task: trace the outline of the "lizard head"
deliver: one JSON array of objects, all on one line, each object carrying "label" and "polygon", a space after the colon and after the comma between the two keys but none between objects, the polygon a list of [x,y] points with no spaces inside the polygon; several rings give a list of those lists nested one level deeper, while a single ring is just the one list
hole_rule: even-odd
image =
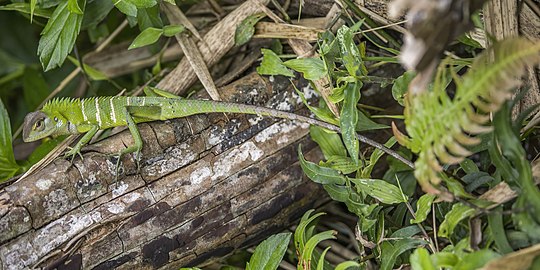
[{"label": "lizard head", "polygon": [[23,141],[28,142],[35,141],[47,137],[52,136],[65,135],[70,134],[65,119],[62,117],[52,117],[42,111],[37,111],[28,114],[24,119],[23,130]]}]

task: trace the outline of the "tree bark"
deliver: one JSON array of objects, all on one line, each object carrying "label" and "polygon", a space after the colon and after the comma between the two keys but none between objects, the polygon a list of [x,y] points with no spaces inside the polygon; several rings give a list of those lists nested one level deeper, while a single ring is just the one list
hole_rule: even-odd
[{"label": "tree bark", "polygon": [[[2,269],[44,268],[93,269],[134,269],[177,268],[181,266],[193,266],[211,258],[222,256],[237,248],[255,243],[271,233],[286,228],[304,212],[326,200],[322,189],[305,178],[297,161],[297,146],[302,143],[302,150],[312,159],[320,158],[314,143],[307,139],[308,124],[253,116],[225,114],[210,114],[138,125],[144,144],[139,172],[131,154],[122,159],[119,175],[115,177],[116,158],[110,155],[133,143],[132,137],[127,130],[87,147],[84,159],[76,158],[72,166],[68,160],[60,159],[34,174],[10,185],[0,191],[0,257]],[[293,93],[289,81],[278,78],[272,83],[254,73],[221,90],[220,94],[228,100],[281,108],[292,108],[300,101]]]}]

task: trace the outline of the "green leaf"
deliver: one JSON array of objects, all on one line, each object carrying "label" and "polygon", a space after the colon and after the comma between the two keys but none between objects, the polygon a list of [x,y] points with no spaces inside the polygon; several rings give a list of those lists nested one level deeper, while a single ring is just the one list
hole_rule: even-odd
[{"label": "green leaf", "polygon": [[305,174],[309,178],[313,181],[320,184],[345,184],[345,177],[336,170],[329,168],[320,166],[306,160],[305,159],[301,151],[301,146],[299,145],[298,149],[298,153],[301,166]]},{"label": "green leaf", "polygon": [[246,44],[252,37],[255,32],[255,24],[260,20],[266,16],[264,13],[258,13],[247,17],[239,24],[235,31],[235,44],[236,46],[240,46]]},{"label": "green leaf", "polygon": [[[504,227],[503,220],[503,215],[496,212],[494,213],[488,214],[488,225],[490,229],[491,233],[499,252],[505,254],[512,252],[513,250],[508,241]],[[497,207],[498,212],[503,210],[502,206]]]},{"label": "green leaf", "polygon": [[453,267],[459,262],[459,259],[457,255],[453,253],[449,252],[438,252],[431,255],[432,262],[434,263],[436,267],[443,267],[451,269]]},{"label": "green leaf", "polygon": [[398,256],[404,252],[408,250],[413,249],[419,246],[427,245],[427,241],[420,239],[412,238],[410,239],[402,239],[397,241],[392,245],[388,245],[384,247],[381,251],[381,265],[380,270],[391,270]]},{"label": "green leaf", "polygon": [[71,13],[80,14],[81,14],[82,16],[83,12],[79,5],[78,0],[68,0],[68,9]]},{"label": "green leaf", "polygon": [[[108,80],[108,78],[105,74],[98,70],[86,64],[84,64],[84,70],[86,73],[90,78],[91,79],[97,81],[104,80]],[[68,56],[68,58],[72,63],[78,67],[80,67],[80,64],[78,60],[70,56]]]},{"label": "green leaf", "polygon": [[352,261],[346,261],[341,263],[336,266],[335,270],[345,270],[351,267],[355,267],[357,268],[361,266],[359,263]]},{"label": "green leaf", "polygon": [[37,4],[37,0],[30,0],[30,14],[31,22],[33,21],[33,17],[35,10],[35,8]]},{"label": "green leaf", "polygon": [[325,215],[325,213],[316,213],[315,215],[311,216],[311,214],[315,211],[312,209],[307,211],[306,212],[302,217],[299,223],[299,224],[295,230],[294,237],[294,242],[295,246],[298,251],[304,250],[306,239],[307,238],[311,237],[311,234],[309,232],[314,225],[313,223],[315,219],[319,217],[320,216]]},{"label": "green leaf", "polygon": [[287,249],[292,233],[281,233],[279,234],[273,235],[268,238],[257,246],[246,268],[248,270],[262,269],[266,270],[270,270],[277,269]]},{"label": "green leaf", "polygon": [[95,1],[88,2],[85,9],[82,24],[81,29],[87,29],[97,27],[100,22],[103,21],[114,7],[113,1],[109,0],[93,0]]},{"label": "green leaf", "polygon": [[326,75],[327,71],[323,61],[319,58],[301,58],[289,60],[283,63],[285,66],[302,73],[305,79],[310,80],[317,80],[321,78]]},{"label": "green leaf", "polygon": [[436,195],[430,194],[423,194],[417,202],[417,209],[415,213],[416,218],[412,219],[411,218],[411,223],[414,224],[420,223],[424,221],[427,217],[431,210],[431,208],[433,201],[436,197]]},{"label": "green leaf", "polygon": [[[325,231],[317,234],[311,237],[305,244],[304,249],[298,250],[299,255],[300,253],[299,259],[301,263],[301,265],[310,265],[311,260],[313,255],[313,252],[318,244],[323,241],[325,240],[332,239],[336,239],[335,234],[336,236],[337,232],[333,230],[328,230],[330,231]],[[305,268],[308,269],[310,268]]]},{"label": "green leaf", "polygon": [[395,100],[402,106],[404,106],[404,97],[408,90],[409,85],[412,80],[416,75],[414,71],[407,71],[400,76],[394,80],[394,84],[392,86],[392,95]]},{"label": "green leaf", "polygon": [[116,7],[119,10],[123,13],[128,16],[128,20],[130,18],[136,19],[134,18],[137,18],[138,12],[137,7],[133,4],[130,2],[122,0],[113,0]]},{"label": "green leaf", "polygon": [[380,124],[374,121],[366,115],[361,111],[359,109],[358,114],[358,120],[356,128],[357,131],[364,131],[373,130],[384,129],[389,128],[389,126],[382,124]]},{"label": "green leaf", "polygon": [[13,152],[12,143],[12,139],[10,120],[8,113],[4,106],[2,101],[0,99],[0,183],[12,177],[20,171],[20,166],[16,163]]},{"label": "green leaf", "polygon": [[392,204],[399,203],[407,201],[407,197],[402,193],[398,187],[387,182],[383,180],[373,179],[363,179],[349,178],[349,180],[355,184],[358,192],[362,192],[378,200],[383,203],[388,204]]},{"label": "green leaf", "polygon": [[163,27],[163,23],[160,16],[159,10],[159,6],[158,5],[148,8],[143,8],[137,9],[137,22],[140,31],[144,31],[146,29],[150,27],[161,28]]},{"label": "green leaf", "polygon": [[360,94],[361,82],[355,83],[348,83],[345,89],[345,98],[344,100],[340,118],[340,126],[342,133],[342,137],[346,148],[350,156],[356,164],[358,164],[359,146],[359,142],[356,136],[356,127],[358,120],[358,113],[357,104],[360,98]]},{"label": "green leaf", "polygon": [[[362,60],[362,55],[360,51],[356,45],[353,39],[354,35],[353,31],[346,26],[343,26],[337,31],[336,38],[338,41],[340,48],[341,55],[343,63],[349,74],[354,77],[365,75],[367,75],[367,70]],[[354,28],[358,27],[356,24]]]},{"label": "green leaf", "polygon": [[257,72],[262,75],[282,75],[290,77],[294,77],[294,73],[287,68],[283,65],[283,61],[272,51],[267,49],[260,49],[263,55],[263,59],[259,67],[257,67]]},{"label": "green leaf", "polygon": [[326,159],[328,159],[332,156],[346,156],[347,154],[346,150],[342,143],[340,135],[334,132],[331,132],[317,126],[311,125],[310,128],[310,135],[313,140],[318,144],[322,151]]},{"label": "green leaf", "polygon": [[411,254],[410,259],[411,269],[414,270],[436,270],[435,266],[431,260],[429,253],[425,248],[418,248]]},{"label": "green leaf", "polygon": [[49,87],[43,76],[41,72],[31,67],[27,67],[24,72],[23,79],[23,92],[24,98],[26,105],[30,108],[37,108],[41,103],[50,93]]},{"label": "green leaf", "polygon": [[172,37],[179,33],[183,32],[185,29],[186,28],[182,25],[168,25],[163,28],[163,34],[168,37]]},{"label": "green leaf", "polygon": [[327,246],[321,254],[319,258],[319,260],[317,264],[317,270],[324,270],[324,258],[328,251],[331,247],[332,246]]},{"label": "green leaf", "polygon": [[454,229],[460,221],[474,214],[475,210],[461,203],[455,203],[452,208],[445,216],[445,218],[439,229],[438,236],[443,237],[449,238],[452,233]]},{"label": "green leaf", "polygon": [[156,28],[150,27],[140,33],[131,44],[128,49],[129,50],[149,45],[154,43],[157,42],[163,33],[163,31],[164,30]]},{"label": "green leaf", "polygon": [[[35,7],[32,11],[31,5],[27,3],[12,3],[4,6],[0,6],[0,12],[1,10],[10,11],[16,11],[27,14],[31,14],[31,16],[35,15],[36,16],[46,18],[50,18],[50,17],[52,13],[50,10],[44,9],[35,9]],[[31,0],[35,2],[37,1],[35,0]]]},{"label": "green leaf", "polygon": [[68,1],[62,2],[58,5],[41,34],[42,36],[39,42],[38,53],[40,60],[45,71],[47,71],[62,65],[68,55],[72,50],[80,30],[83,15],[72,13],[67,9]]},{"label": "green leaf", "polygon": [[327,161],[323,164],[324,166],[332,168],[339,171],[344,174],[347,174],[352,173],[360,169],[361,165],[359,164],[355,164],[352,159],[346,156],[330,156]]},{"label": "green leaf", "polygon": [[482,249],[484,250],[479,250],[465,255],[453,269],[454,270],[473,270],[478,269],[485,265],[489,261],[500,257],[500,254],[488,249]]}]

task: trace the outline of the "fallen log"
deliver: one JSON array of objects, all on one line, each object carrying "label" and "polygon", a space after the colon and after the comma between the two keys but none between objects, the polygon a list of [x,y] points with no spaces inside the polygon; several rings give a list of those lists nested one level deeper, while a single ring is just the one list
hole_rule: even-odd
[{"label": "fallen log", "polygon": [[[126,130],[87,147],[82,159],[78,158],[73,163],[60,159],[31,175],[0,190],[0,264],[3,269],[46,268],[90,269],[133,268],[140,269],[173,268],[196,265],[211,258],[225,255],[237,248],[256,243],[272,233],[282,230],[291,224],[307,210],[326,200],[323,189],[305,178],[298,164],[296,151],[300,142],[305,152],[315,160],[319,155],[314,143],[306,138],[309,126],[303,123],[243,115],[210,114],[138,125],[144,144],[139,171],[131,154],[122,159],[119,176],[115,176],[116,157],[109,155],[134,142]],[[299,101],[288,80],[276,79],[272,83],[256,74],[252,74],[222,89],[220,93],[226,100],[282,108],[293,108]]]}]

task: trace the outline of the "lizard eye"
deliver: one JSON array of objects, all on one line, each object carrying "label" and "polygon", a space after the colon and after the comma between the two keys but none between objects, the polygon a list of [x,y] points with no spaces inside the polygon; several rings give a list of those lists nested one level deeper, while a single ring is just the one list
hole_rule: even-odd
[{"label": "lizard eye", "polygon": [[33,127],[33,130],[36,131],[40,131],[44,130],[45,126],[44,123],[44,119],[38,119],[40,120],[36,121]]}]

